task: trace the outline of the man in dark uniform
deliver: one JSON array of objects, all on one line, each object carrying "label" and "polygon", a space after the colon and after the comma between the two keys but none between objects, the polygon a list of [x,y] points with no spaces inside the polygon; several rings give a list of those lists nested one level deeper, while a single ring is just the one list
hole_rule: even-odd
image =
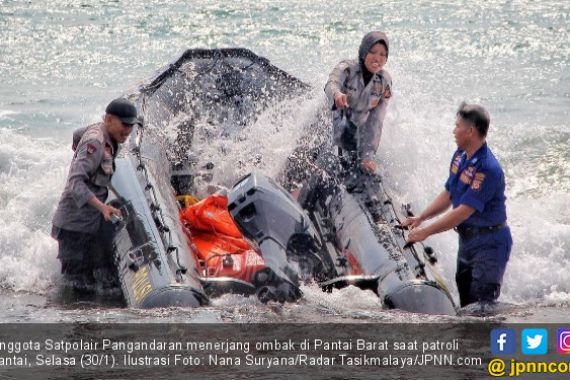
[{"label": "man in dark uniform", "polygon": [[[459,246],[456,279],[462,307],[475,302],[486,303],[494,302],[499,296],[503,276],[512,246],[512,240],[507,221],[505,202],[505,178],[501,166],[487,145],[486,140],[490,119],[488,112],[480,105],[462,103],[458,111],[454,133],[458,148],[451,161],[450,172],[445,188],[419,216],[406,219],[401,225],[413,228],[408,237],[409,242],[422,241],[431,235],[455,228],[459,235]],[[423,228],[419,227],[422,222],[441,214],[451,206],[452,210],[446,213],[437,221]]]},{"label": "man in dark uniform", "polygon": [[59,247],[58,257],[61,262],[63,276],[73,287],[83,290],[92,290],[97,278],[97,269],[110,263],[109,251],[101,234],[102,220],[109,221],[116,217],[121,217],[120,210],[105,204],[108,194],[108,189],[115,166],[114,162],[119,144],[125,142],[132,131],[134,124],[138,123],[137,110],[133,103],[125,99],[115,99],[108,105],[102,122],[78,129],[73,134],[73,148],[75,154],[71,163],[67,182],[52,221],[52,236],[58,241]]}]

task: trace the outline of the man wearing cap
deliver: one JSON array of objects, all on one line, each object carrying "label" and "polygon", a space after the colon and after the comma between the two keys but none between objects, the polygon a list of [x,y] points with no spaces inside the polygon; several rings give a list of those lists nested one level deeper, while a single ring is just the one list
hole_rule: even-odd
[{"label": "man wearing cap", "polygon": [[343,60],[333,69],[325,86],[325,91],[327,98],[332,105],[333,115],[333,137],[335,143],[343,154],[365,171],[372,172],[376,170],[376,164],[373,158],[379,146],[388,100],[391,96],[392,79],[389,73],[383,68],[387,61],[389,48],[388,38],[383,32],[371,31],[364,36],[360,45],[358,55],[358,60]]},{"label": "man wearing cap", "polygon": [[[407,237],[409,242],[422,241],[431,235],[455,228],[459,235],[459,246],[456,279],[462,307],[477,302],[484,304],[494,302],[499,296],[503,276],[512,246],[512,240],[506,214],[505,178],[501,166],[487,145],[486,140],[490,119],[488,112],[480,105],[462,103],[457,113],[454,134],[458,148],[451,161],[449,177],[446,183],[445,188],[419,216],[407,218],[401,225],[413,228]],[[451,205],[453,210],[446,212],[438,221],[420,229],[421,223],[445,212]]]},{"label": "man wearing cap", "polygon": [[121,217],[120,210],[105,204],[108,194],[108,189],[114,170],[114,162],[119,144],[124,143],[132,132],[134,124],[138,123],[137,110],[134,104],[128,100],[119,98],[114,100],[108,105],[102,122],[78,129],[74,132],[72,149],[75,153],[71,163],[67,182],[52,221],[52,236],[58,241],[59,247],[58,257],[61,262],[63,275],[70,284],[79,289],[90,290],[95,283],[97,261],[104,262],[110,257],[96,257],[109,252],[101,252],[102,241],[100,234],[103,219],[108,222],[114,215]]}]

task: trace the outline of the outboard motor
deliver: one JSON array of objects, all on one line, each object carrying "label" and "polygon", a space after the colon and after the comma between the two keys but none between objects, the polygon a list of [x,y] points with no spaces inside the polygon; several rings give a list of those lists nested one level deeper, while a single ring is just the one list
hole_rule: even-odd
[{"label": "outboard motor", "polygon": [[228,209],[241,232],[249,239],[257,243],[264,259],[267,268],[257,273],[254,279],[255,284],[258,289],[258,297],[263,301],[276,300],[281,302],[297,300],[301,295],[299,288],[299,280],[304,280],[322,270],[322,263],[316,253],[319,248],[319,238],[310,220],[294,199],[270,178],[262,174],[254,172],[241,179],[228,194]]}]

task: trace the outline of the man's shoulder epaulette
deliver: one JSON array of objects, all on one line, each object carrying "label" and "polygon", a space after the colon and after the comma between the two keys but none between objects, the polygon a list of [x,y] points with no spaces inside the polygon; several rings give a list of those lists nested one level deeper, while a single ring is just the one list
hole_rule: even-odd
[{"label": "man's shoulder epaulette", "polygon": [[82,137],[81,136],[80,144],[84,143],[88,141],[92,141],[94,140],[98,142],[102,145],[104,144],[105,140],[104,134],[102,129],[103,123],[98,123],[88,126],[87,128]]}]

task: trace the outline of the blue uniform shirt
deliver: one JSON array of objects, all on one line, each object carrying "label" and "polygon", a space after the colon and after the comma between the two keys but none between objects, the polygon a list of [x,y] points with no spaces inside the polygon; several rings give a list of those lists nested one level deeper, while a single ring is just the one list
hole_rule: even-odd
[{"label": "blue uniform shirt", "polygon": [[445,186],[446,190],[450,193],[453,209],[462,204],[472,207],[476,211],[460,225],[465,226],[474,226],[483,227],[499,225],[506,221],[505,190],[505,180],[503,170],[486,143],[468,160],[465,152],[458,149],[453,156],[450,167],[450,174]]}]

